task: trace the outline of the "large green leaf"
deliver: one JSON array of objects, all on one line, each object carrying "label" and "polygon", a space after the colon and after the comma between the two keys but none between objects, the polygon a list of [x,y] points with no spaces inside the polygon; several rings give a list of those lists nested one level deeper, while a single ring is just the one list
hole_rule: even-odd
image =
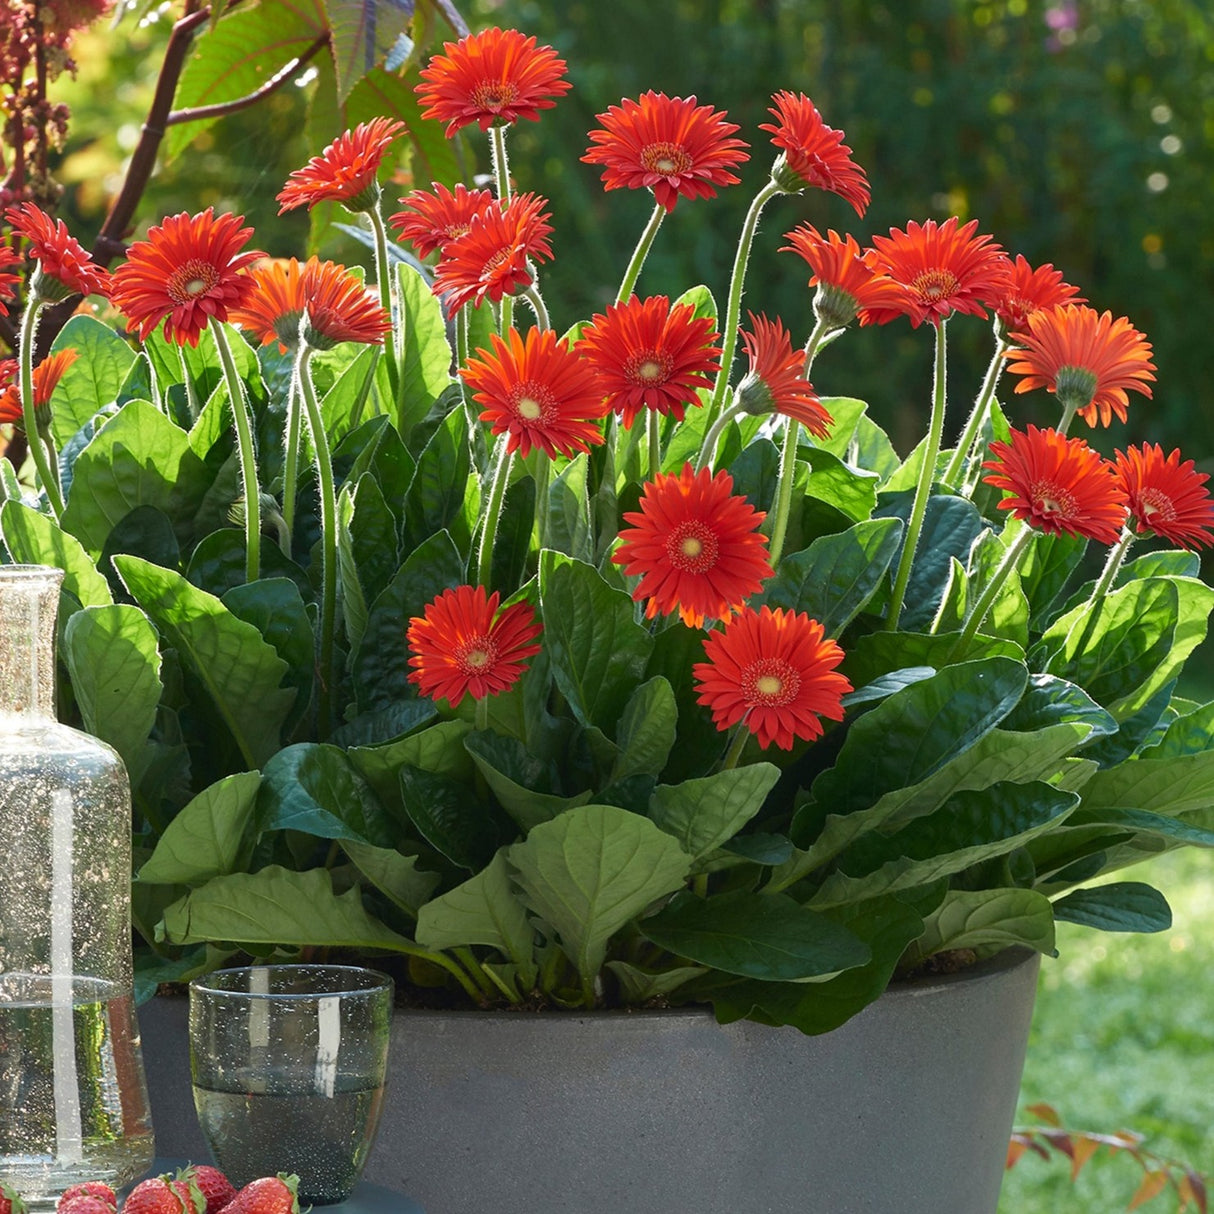
[{"label": "large green leaf", "polygon": [[487,864],[500,845],[516,833],[500,812],[478,799],[473,789],[444,775],[404,765],[399,772],[400,793],[405,811],[422,838],[456,866],[476,872]]},{"label": "large green leaf", "polygon": [[590,531],[590,511],[587,485],[589,462],[585,454],[580,454],[566,465],[550,483],[547,497],[545,530],[543,536],[543,545],[587,563],[592,560],[593,538]]},{"label": "large green leaf", "polygon": [[351,839],[342,839],[342,847],[360,873],[395,904],[407,913],[416,917],[419,909],[430,897],[435,887],[441,880],[440,874],[417,869],[417,856],[405,855],[393,848],[383,848]]},{"label": "large green leaf", "polygon": [[1026,946],[1047,955],[1055,953],[1055,933],[1053,908],[1048,898],[1034,890],[1010,887],[984,890],[949,890],[942,905],[925,921],[925,932],[914,943],[907,958],[908,963],[913,963],[945,950],[973,949],[993,952],[1019,945]]},{"label": "large green leaf", "polygon": [[104,606],[113,602],[108,583],[84,548],[74,536],[63,530],[50,518],[19,501],[9,499],[0,504],[0,533],[13,560],[21,563],[49,565],[64,570],[63,589],[69,592],[84,606]]},{"label": "large green leaf", "polygon": [[652,902],[681,888],[691,863],[676,841],[646,818],[609,805],[586,805],[533,828],[525,840],[511,846],[506,854],[527,905],[552,929],[587,987],[603,965],[611,936],[644,911]]},{"label": "large green leaf", "polygon": [[62,375],[51,397],[51,433],[60,450],[80,428],[100,410],[114,403],[136,357],[129,343],[109,326],[88,315],[71,316],[53,341],[52,352],[75,348],[78,356]]},{"label": "large green leaf", "polygon": [[397,521],[374,477],[369,473],[364,473],[353,488],[348,484],[342,489],[338,505],[338,561],[342,608],[350,650],[356,651],[365,632],[368,607],[389,584],[399,566],[397,547]]},{"label": "large green leaf", "polygon": [[184,945],[209,941],[227,941],[243,945],[333,948],[417,952],[416,946],[366,913],[357,887],[335,896],[328,870],[318,868],[298,873],[273,864],[253,873],[237,873],[216,877],[167,908],[163,920],[165,938],[173,943]]},{"label": "large green leaf", "polygon": [[1083,788],[1084,809],[1117,808],[1143,810],[1172,816],[1203,811],[1201,823],[1214,822],[1214,749],[1173,757],[1132,759],[1093,774]]},{"label": "large green leaf", "polygon": [[279,731],[295,698],[295,692],[280,685],[289,667],[254,626],[239,619],[214,596],[196,588],[180,575],[130,555],[118,555],[113,562],[131,594],[152,619],[164,639],[204,685],[250,768],[260,768],[279,748]]},{"label": "large green leaf", "polygon": [[805,612],[822,623],[826,636],[837,636],[864,606],[877,588],[901,542],[902,522],[898,519],[874,519],[861,522],[841,533],[821,537],[803,551],[782,557],[775,577],[769,580],[760,601],[772,607]]},{"label": "large green leaf", "polygon": [[138,870],[138,880],[145,883],[197,885],[214,877],[236,871],[246,850],[246,832],[253,819],[261,778],[257,772],[245,772],[225,776],[195,796],[169,823],[151,856]]},{"label": "large green leaf", "polygon": [[687,891],[677,896],[661,911],[638,924],[644,935],[671,953],[723,972],[766,981],[794,981],[833,975],[868,963],[872,956],[868,946],[845,927],[781,894],[770,895],[739,890],[703,899]]},{"label": "large green leaf", "polygon": [[637,685],[643,681],[653,642],[649,632],[635,622],[632,602],[627,595],[609,585],[593,567],[545,549],[540,561],[540,596],[545,645],[552,663],[554,679],[578,720],[584,724],[595,725],[610,735]]},{"label": "large green leaf", "polygon": [[65,529],[73,533],[88,551],[99,554],[113,526],[139,505],[151,505],[161,510],[185,533],[191,529],[195,511],[211,481],[205,466],[189,445],[188,435],[146,400],[132,400],[101,428],[75,459],[71,489],[62,521]]},{"label": "large green leaf", "polygon": [[115,748],[126,765],[133,788],[137,785],[146,764],[145,744],[154,724],[163,688],[160,676],[161,664],[156,632],[140,608],[124,604],[85,608],[70,617],[64,630],[63,655],[71,677],[73,691],[87,731]]},{"label": "large green leaf", "polygon": [[675,742],[678,719],[678,709],[673,690],[666,679],[659,676],[650,679],[640,685],[630,698],[616,730],[616,741],[620,752],[611,772],[611,782],[616,783],[635,775],[660,776]]},{"label": "large green leaf", "polygon": [[406,35],[414,16],[414,0],[325,0],[331,24],[332,53],[337,75],[339,97],[344,100],[358,80],[387,57],[399,39]]},{"label": "large green leaf", "polygon": [[466,552],[472,537],[464,519],[465,498],[474,485],[465,414],[460,408],[451,412],[435,430],[418,458],[416,468],[404,502],[404,522],[403,543],[405,550],[415,547],[442,530],[449,529],[458,546]]},{"label": "large green leaf", "polygon": [[657,787],[650,798],[649,813],[658,826],[678,840],[683,850],[697,862],[724,845],[759,812],[767,795],[780,777],[780,768],[768,763],[755,763],[721,771],[711,776]]},{"label": "large green leaf", "polygon": [[[400,403],[395,420],[397,430],[407,442],[411,431],[451,383],[452,352],[446,336],[446,326],[441,303],[415,268],[405,263],[397,267],[397,285],[406,320],[401,364]],[[368,0],[352,0],[360,4]]]},{"label": "large green leaf", "polygon": [[[352,747],[348,753],[350,760],[371,786],[382,804],[393,811],[404,812],[399,789],[399,771],[406,766],[442,775],[462,784],[470,784],[473,777],[473,763],[462,741],[471,728],[468,723],[456,720],[439,722],[404,737],[379,745]],[[427,704],[432,718],[434,709]]]},{"label": "large green leaf", "polygon": [[959,648],[960,633],[934,635],[923,633],[879,631],[858,636],[847,648],[846,657],[840,668],[858,689],[894,671],[910,667],[930,666],[937,668],[997,656],[1023,660],[1024,648],[1009,640],[977,635],[963,648]]},{"label": "large green leaf", "polygon": [[567,809],[586,804],[592,797],[590,789],[570,797],[559,795],[536,786],[553,783],[551,766],[528,751],[517,739],[485,731],[468,734],[464,743],[489,787],[501,805],[524,833],[540,822],[550,820]]},{"label": "large green leaf", "polygon": [[1152,933],[1166,930],[1172,926],[1172,911],[1162,893],[1148,885],[1136,882],[1120,882],[1078,890],[1056,900],[1053,905],[1055,916],[1059,919],[1106,931]]}]

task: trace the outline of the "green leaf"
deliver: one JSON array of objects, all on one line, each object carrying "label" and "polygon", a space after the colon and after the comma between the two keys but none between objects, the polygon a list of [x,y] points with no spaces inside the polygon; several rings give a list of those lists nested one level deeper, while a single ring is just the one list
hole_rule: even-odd
[{"label": "green leaf", "polygon": [[297,873],[273,864],[253,873],[237,873],[216,877],[166,909],[163,920],[165,937],[174,944],[185,945],[210,941],[228,941],[243,945],[391,950],[402,952],[417,952],[412,943],[366,913],[357,887],[334,896],[329,871],[320,868]]},{"label": "green leaf", "polygon": [[341,749],[328,744],[302,743],[280,749],[264,766],[259,806],[263,829],[297,831],[321,838],[341,840],[350,839],[390,848],[395,841],[392,826],[371,789]]},{"label": "green leaf", "polygon": [[623,592],[609,585],[594,568],[545,549],[540,558],[540,596],[545,645],[550,658],[556,683],[579,721],[612,733],[636,686],[644,679],[646,664],[654,643],[648,631],[635,622],[632,600]]},{"label": "green leaf", "polygon": [[1161,759],[1199,753],[1210,748],[1211,740],[1214,736],[1214,701],[1182,715],[1172,722],[1157,743],[1146,750],[1143,757],[1151,759]]},{"label": "green leaf", "polygon": [[846,659],[840,668],[856,687],[862,687],[891,672],[908,667],[930,666],[937,668],[999,656],[1023,661],[1024,650],[1012,641],[977,635],[966,648],[958,652],[959,633],[933,635],[920,633],[878,631],[857,637],[848,647]]},{"label": "green leaf", "polygon": [[139,869],[137,879],[143,883],[198,885],[213,877],[232,873],[240,867],[245,850],[245,834],[253,818],[261,778],[258,772],[244,772],[226,776],[196,795],[169,823],[151,856]]},{"label": "green leaf", "polygon": [[1214,819],[1214,749],[1175,757],[1130,759],[1114,767],[1095,772],[1083,787],[1084,809],[1100,810],[1106,808],[1138,809],[1173,816],[1203,811]]},{"label": "green leaf", "polygon": [[584,985],[589,986],[603,964],[611,936],[644,911],[652,902],[681,888],[691,863],[677,843],[649,820],[610,805],[586,805],[533,828],[525,840],[511,846],[506,854],[528,906],[554,929],[563,950],[576,967]]},{"label": "green leaf", "polygon": [[13,560],[21,563],[50,565],[64,570],[63,589],[69,592],[85,607],[110,605],[113,601],[108,582],[97,569],[93,560],[74,536],[60,529],[52,519],[17,500],[9,499],[0,506],[0,533]]},{"label": "green leaf", "polygon": [[645,970],[623,961],[608,960],[605,967],[617,977],[624,1000],[629,1004],[638,1005],[667,997],[685,983],[709,972],[704,966],[681,966],[653,971]]},{"label": "green leaf", "polygon": [[405,316],[404,345],[401,366],[400,407],[394,422],[401,437],[407,441],[414,426],[425,417],[430,408],[451,383],[452,352],[446,336],[446,326],[441,303],[416,269],[405,263],[396,268],[398,289]]},{"label": "green leaf", "polygon": [[1081,688],[1064,680],[1048,674],[1032,674],[1023,697],[1004,721],[1006,729],[1022,732],[1031,732],[1059,723],[1081,723],[1092,727],[1089,740],[1115,734],[1118,728],[1116,720]]},{"label": "green leaf", "polygon": [[768,582],[757,605],[765,604],[773,608],[805,612],[822,623],[826,636],[836,637],[866,604],[879,585],[901,543],[902,524],[900,519],[874,519],[858,523],[844,532],[821,537],[803,551],[782,557],[775,577]]},{"label": "green leaf", "polygon": [[326,0],[325,7],[330,19],[333,58],[336,69],[339,98],[345,100],[356,82],[374,67],[382,63],[398,39],[407,33],[414,15],[414,1],[410,0]]},{"label": "green leaf", "polygon": [[1049,899],[1037,891],[1018,888],[974,890],[950,890],[939,908],[925,922],[925,933],[914,942],[906,959],[909,965],[946,950],[977,949],[996,951],[1021,944],[1047,955],[1055,954],[1054,911]]},{"label": "green leaf", "polygon": [[772,895],[739,890],[703,899],[687,891],[676,896],[664,909],[638,924],[646,937],[673,954],[723,972],[766,981],[795,981],[832,975],[866,964],[871,958],[870,948],[843,926],[781,894]]},{"label": "green leaf", "polygon": [[464,744],[490,788],[502,806],[524,833],[539,823],[550,820],[567,809],[586,804],[593,794],[588,790],[571,797],[561,796],[537,787],[553,783],[550,766],[529,752],[519,740],[487,731],[469,733],[464,740]]},{"label": "green leaf", "polygon": [[152,619],[160,633],[203,684],[251,769],[262,766],[279,748],[279,730],[295,698],[294,691],[280,686],[288,666],[254,626],[239,619],[213,596],[195,588],[183,576],[129,555],[118,555],[113,562],[131,594]]},{"label": "green leaf", "polygon": [[584,453],[575,457],[550,483],[548,489],[546,527],[544,534],[544,545],[586,563],[591,561],[593,544],[590,529],[590,514],[587,484],[589,461]]},{"label": "green leaf", "polygon": [[675,741],[678,721],[678,709],[673,690],[666,679],[659,676],[650,679],[640,685],[629,699],[616,731],[616,741],[620,752],[611,773],[610,782],[617,783],[635,775],[646,775],[657,778],[665,765]]},{"label": "green leaf", "polygon": [[1136,882],[1120,882],[1075,891],[1055,901],[1053,905],[1055,918],[1105,931],[1151,933],[1167,930],[1172,924],[1171,910],[1163,894],[1149,885]]},{"label": "green leaf", "polygon": [[458,546],[465,551],[470,547],[471,535],[464,519],[465,498],[471,487],[473,475],[464,410],[457,409],[450,412],[433,433],[419,457],[404,503],[403,550],[417,546],[444,529],[449,529]]},{"label": "green leaf", "polygon": [[348,484],[342,489],[338,504],[338,564],[343,615],[351,652],[356,651],[365,632],[368,607],[389,585],[399,566],[397,548],[397,521],[372,474],[364,473],[353,488]]},{"label": "green leaf", "polygon": [[350,839],[342,839],[342,847],[360,874],[396,905],[415,918],[419,909],[430,897],[441,878],[438,873],[417,870],[418,857],[404,855],[393,848],[384,848]]},{"label": "green leaf", "polygon": [[51,348],[52,353],[75,348],[79,357],[65,370],[50,399],[52,436],[58,448],[62,448],[74,434],[100,410],[115,403],[136,356],[128,342],[109,326],[88,315],[71,316],[56,336]]},{"label": "green leaf", "polygon": [[100,553],[112,527],[138,505],[152,505],[170,517],[183,539],[192,529],[194,514],[211,481],[205,465],[190,447],[187,435],[149,402],[134,399],[122,407],[99,431],[75,459],[72,483],[62,521],[64,528],[76,536],[89,552]]},{"label": "green leaf", "polygon": [[723,846],[757,814],[780,775],[780,769],[766,762],[734,767],[703,778],[686,780],[674,785],[662,785],[655,789],[650,800],[649,814],[659,827],[678,840],[683,850],[696,862],[700,862],[710,853]]},{"label": "green leaf", "polygon": [[482,869],[512,832],[491,807],[478,801],[472,788],[447,776],[403,765],[399,771],[400,794],[405,811],[423,839],[455,865],[473,871]]},{"label": "green leaf", "polygon": [[161,662],[154,628],[140,609],[127,604],[85,608],[70,616],[64,632],[63,655],[86,730],[115,748],[126,766],[133,788],[137,785],[146,763],[144,748],[154,724],[163,688],[160,676]]},{"label": "green leaf", "polygon": [[806,496],[832,505],[850,519],[856,522],[869,519],[876,505],[879,480],[877,474],[850,466],[839,457],[821,448],[802,446],[801,450],[808,457],[809,475],[805,490]]},{"label": "green leaf", "polygon": [[534,930],[530,924],[525,906],[513,892],[504,851],[499,851],[485,868],[464,882],[420,907],[415,935],[418,942],[427,948],[436,950],[476,945],[494,948],[519,965],[525,974],[528,987],[534,980]]}]

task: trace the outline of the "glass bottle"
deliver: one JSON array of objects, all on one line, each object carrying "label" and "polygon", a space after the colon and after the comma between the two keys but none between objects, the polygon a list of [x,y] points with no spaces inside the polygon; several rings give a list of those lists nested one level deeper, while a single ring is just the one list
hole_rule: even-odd
[{"label": "glass bottle", "polygon": [[117,1189],[147,1172],[154,1158],[153,1139],[133,997],[130,909],[131,807],[126,771],[118,754],[98,740],[56,722],[54,700],[56,619],[62,570],[40,566],[0,565],[0,964],[0,1181],[21,1193],[32,1210],[51,1210],[65,1187],[84,1180],[99,1179]]}]

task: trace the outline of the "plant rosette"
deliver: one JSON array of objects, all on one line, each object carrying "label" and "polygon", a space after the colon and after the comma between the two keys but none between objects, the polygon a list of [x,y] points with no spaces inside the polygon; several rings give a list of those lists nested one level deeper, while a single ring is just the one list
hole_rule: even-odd
[{"label": "plant rosette", "polygon": [[[1109,930],[1159,931],[1171,913],[1151,886],[1097,878],[1182,844],[1212,845],[1213,712],[1176,691],[1214,602],[1193,549],[1210,541],[1214,509],[1193,463],[1146,444],[1105,459],[1070,429],[1106,425],[1152,393],[1151,345],[1129,322],[1092,309],[1056,269],[1012,258],[973,221],[911,222],[870,244],[802,224],[785,235],[790,273],[808,275],[817,323],[809,335],[742,308],[743,282],[761,211],[802,190],[822,190],[864,215],[868,178],[807,97],[781,92],[771,100],[773,169],[749,210],[721,307],[705,285],[671,297],[639,294],[647,253],[675,212],[735,185],[749,146],[713,107],[651,91],[603,112],[583,154],[609,189],[651,190],[655,205],[611,303],[557,335],[540,292],[541,265],[554,256],[547,205],[507,156],[513,123],[536,119],[570,87],[554,50],[496,28],[447,45],[420,74],[425,119],[490,152],[494,189],[441,184],[407,194],[386,221],[381,177],[401,124],[381,118],[345,133],[284,184],[283,210],[336,201],[354,215],[373,270],[260,258],[238,215],[166,217],[108,275],[33,206],[8,211],[16,241],[35,261],[4,417],[32,437],[24,485],[4,462],[0,528],[11,559],[62,566],[65,707],[123,756],[133,780],[139,860],[132,892],[143,986],[200,973],[233,953],[398,955],[415,996],[485,1006],[603,1007],[710,1002],[718,1015],[829,1031],[879,995],[895,976],[938,958],[978,958],[1018,945],[1052,954],[1058,918]],[[860,400],[815,389],[846,368],[829,348],[854,325],[908,325],[935,349],[928,435],[904,460]],[[967,419],[947,422],[947,330],[993,317],[994,352]],[[49,359],[30,365],[41,309],[67,291],[106,296],[127,324],[76,314],[55,337]],[[1021,425],[1000,384],[1056,397],[1056,427]]]}]

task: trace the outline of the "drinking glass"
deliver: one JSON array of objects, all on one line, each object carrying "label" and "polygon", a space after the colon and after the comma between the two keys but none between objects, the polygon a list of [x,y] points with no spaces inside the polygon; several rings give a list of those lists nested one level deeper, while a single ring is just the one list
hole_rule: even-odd
[{"label": "drinking glass", "polygon": [[201,1129],[219,1167],[237,1188],[260,1176],[290,1173],[298,1175],[300,1204],[326,1205],[349,1198],[372,1146],[381,1110],[393,996],[393,979],[376,971],[350,966],[295,964],[245,967],[215,971],[190,983],[189,1039],[194,1100]]}]

